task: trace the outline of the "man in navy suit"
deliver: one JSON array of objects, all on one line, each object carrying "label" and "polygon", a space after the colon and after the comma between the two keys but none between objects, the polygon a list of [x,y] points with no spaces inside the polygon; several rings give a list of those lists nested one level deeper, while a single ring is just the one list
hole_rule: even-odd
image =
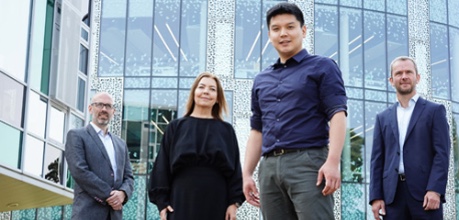
[{"label": "man in navy suit", "polygon": [[415,61],[408,57],[397,57],[391,64],[391,76],[388,80],[396,90],[397,102],[386,110],[377,115],[374,128],[373,147],[371,159],[370,190],[370,202],[375,219],[380,219],[381,214],[385,220],[432,219],[443,219],[442,205],[445,201],[445,194],[449,161],[450,145],[449,128],[446,117],[445,106],[422,99],[416,91],[416,85],[420,79]]},{"label": "man in navy suit", "polygon": [[109,93],[102,92],[94,95],[88,109],[92,116],[92,120],[90,124],[83,128],[70,130],[67,135],[67,139],[65,147],[65,157],[67,161],[70,172],[75,181],[74,194],[74,201],[72,209],[72,219],[77,220],[87,219],[116,220],[122,220],[122,209],[124,205],[132,195],[134,182],[128,151],[126,144],[123,140],[108,131],[108,125],[115,111],[113,104],[113,99]]}]

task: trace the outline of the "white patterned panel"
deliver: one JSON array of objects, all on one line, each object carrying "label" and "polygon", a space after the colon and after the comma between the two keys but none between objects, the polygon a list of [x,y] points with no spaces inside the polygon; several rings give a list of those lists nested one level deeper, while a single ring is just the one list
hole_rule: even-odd
[{"label": "white patterned panel", "polygon": [[290,0],[289,2],[295,3],[303,12],[304,20],[305,20],[305,24],[307,28],[307,34],[305,39],[303,39],[303,47],[307,49],[309,53],[314,54],[314,5],[314,1],[312,0]]},{"label": "white patterned panel", "polygon": [[433,101],[440,104],[444,105],[446,109],[446,113],[447,119],[450,129],[450,141],[451,145],[450,154],[448,173],[448,179],[446,191],[445,195],[446,201],[444,205],[443,215],[445,220],[456,220],[456,197],[455,190],[454,167],[454,162],[453,129],[453,122],[452,105],[451,101],[435,99]]},{"label": "white patterned panel", "polygon": [[219,76],[232,76],[234,71],[234,39],[235,1],[231,0],[211,0],[208,4],[208,30],[207,37],[208,35],[207,46],[207,70]]},{"label": "white patterned panel", "polygon": [[114,102],[115,113],[110,123],[110,132],[116,135],[121,136],[122,113],[123,95],[123,77],[103,77],[98,79],[96,83],[95,83],[98,87],[94,89],[97,92],[107,92],[112,95]]},{"label": "white patterned panel", "polygon": [[10,220],[11,218],[11,212],[0,212],[0,220]]},{"label": "white patterned panel", "polygon": [[430,54],[430,45],[429,12],[429,0],[408,0],[408,7],[409,39],[409,56],[413,57],[416,61],[418,66],[418,70],[421,76],[420,82],[417,86],[417,90],[419,94],[427,99],[431,99],[432,95],[431,86],[431,77]]},{"label": "white patterned panel", "polygon": [[98,71],[99,47],[100,29],[101,9],[102,5],[101,0],[93,0],[91,8],[91,26],[89,44],[90,44],[89,51],[88,74],[89,82],[89,86],[90,90],[95,90],[99,87],[98,82],[98,77],[97,75]]}]

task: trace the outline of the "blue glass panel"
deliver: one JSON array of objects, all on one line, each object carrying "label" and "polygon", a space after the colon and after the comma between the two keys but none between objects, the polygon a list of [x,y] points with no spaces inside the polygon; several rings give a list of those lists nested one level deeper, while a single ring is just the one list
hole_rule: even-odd
[{"label": "blue glass panel", "polygon": [[363,89],[355,88],[344,87],[346,88],[346,94],[348,97],[349,98],[359,99],[363,99]]},{"label": "blue glass panel", "polygon": [[448,20],[450,25],[452,25],[456,27],[459,27],[459,1],[455,0],[448,0],[448,15],[449,19]]},{"label": "blue glass panel", "polygon": [[[173,27],[180,27],[180,56],[178,49],[173,50],[174,53],[170,53],[164,50],[162,55],[167,57],[167,62],[172,64],[176,63],[177,57],[179,57],[180,67],[180,76],[196,76],[201,72],[205,70],[206,61],[207,59],[206,55],[207,43],[207,0],[189,0],[187,1],[182,1],[181,9],[181,16],[176,16],[182,20],[181,24]],[[178,33],[173,35],[178,36]],[[174,45],[171,41],[171,45]],[[177,46],[172,47],[176,48]]]},{"label": "blue glass panel", "polygon": [[315,31],[314,33],[315,43],[314,47],[315,49],[314,53],[324,56],[329,57],[335,60],[339,61],[338,46],[338,14],[337,7],[333,6],[316,5],[315,10]]},{"label": "blue glass panel", "polygon": [[[340,5],[343,6],[357,7],[360,8],[362,7],[362,0],[340,0]],[[314,1],[317,2],[319,1]]]},{"label": "blue glass panel", "polygon": [[386,0],[387,8],[387,12],[389,13],[393,13],[407,16],[407,0]]},{"label": "blue glass panel", "polygon": [[386,90],[387,86],[387,71],[386,62],[381,62],[386,58],[386,54],[385,21],[385,17],[383,13],[369,12],[367,10],[364,14],[364,60],[365,69],[364,67],[364,84],[366,88]]},{"label": "blue glass panel", "polygon": [[368,1],[363,1],[364,3],[364,8],[367,9],[379,11],[385,11],[385,0],[372,0],[370,1],[366,0]]},{"label": "blue glass panel", "polygon": [[148,0],[138,0],[134,1],[129,1],[129,14],[127,26],[126,51],[126,76],[149,76],[151,73],[151,54],[153,38],[152,33],[155,28],[153,28],[153,7],[154,1]]},{"label": "blue glass panel", "polygon": [[333,4],[337,4],[337,1],[339,0],[315,0],[315,3],[320,3]]},{"label": "blue glass panel", "polygon": [[455,101],[459,102],[459,28],[451,28],[450,26],[449,31],[449,40],[450,62],[451,84],[451,85],[452,93],[451,91],[452,100]]},{"label": "blue glass panel", "polygon": [[13,168],[20,169],[20,163],[22,139],[22,132],[0,121],[0,134],[2,134],[2,152],[0,155],[0,164]]},{"label": "blue glass panel", "polygon": [[177,88],[178,84],[178,79],[176,78],[160,78],[154,77],[156,78],[152,78],[152,88]]},{"label": "blue glass panel", "polygon": [[[409,54],[408,49],[408,24],[407,17],[396,16],[392,15],[387,15],[387,48],[388,64],[394,59],[399,56],[406,56]],[[390,70],[389,68],[385,76],[386,80],[390,77]],[[391,83],[387,83],[389,91],[393,87],[389,84]]]},{"label": "blue glass panel", "polygon": [[[341,69],[345,85],[350,86],[363,87],[363,55],[362,20],[362,14],[361,10],[350,9],[344,8],[340,8],[340,37],[338,38],[341,50],[338,50],[340,59],[340,69]],[[361,98],[360,96],[355,98]]]},{"label": "blue glass panel", "polygon": [[254,78],[257,73],[260,72],[260,57],[262,48],[261,35],[261,26],[266,24],[261,22],[260,17],[263,16],[261,10],[261,1],[245,0],[237,0],[236,5],[235,35],[235,56],[235,78]]},{"label": "blue glass panel", "polygon": [[370,180],[370,174],[369,176],[370,168],[370,164],[371,154],[373,143],[373,138],[374,126],[376,115],[387,108],[387,104],[385,103],[380,103],[365,101],[364,105],[365,107],[365,127],[364,125],[365,131],[365,137],[364,135],[365,141],[365,153],[363,159],[365,162],[366,172],[364,175],[364,179],[367,184]]},{"label": "blue glass panel", "polygon": [[383,102],[387,102],[387,92],[383,91],[367,90],[369,89],[365,90],[365,100],[379,101]]},{"label": "blue glass panel", "polygon": [[447,23],[447,11],[446,0],[429,0],[430,11],[430,20],[433,21],[445,24]]},{"label": "blue glass panel", "polygon": [[179,88],[182,89],[190,89],[195,79],[196,78],[187,78],[181,77],[179,82]]},{"label": "blue glass panel", "polygon": [[126,18],[127,0],[117,0],[116,2],[106,1],[102,1],[102,15],[100,25],[100,44],[98,72],[99,76],[123,76],[126,30]]},{"label": "blue glass panel", "polygon": [[[437,98],[446,99],[450,99],[450,89],[449,66],[449,56],[448,52],[449,48],[447,30],[446,26],[433,23],[430,24],[431,27],[430,32],[431,30],[430,43],[431,53],[432,93],[433,97]],[[422,79],[422,72],[421,75],[421,81]]]},{"label": "blue glass panel", "polygon": [[151,87],[150,83],[151,79],[150,77],[125,77],[124,80],[124,88],[127,89],[139,88],[143,88],[147,89]]},{"label": "blue glass panel", "polygon": [[77,109],[82,112],[85,112],[85,105],[86,87],[86,81],[85,81],[80,77],[78,77],[78,86],[77,103]]}]

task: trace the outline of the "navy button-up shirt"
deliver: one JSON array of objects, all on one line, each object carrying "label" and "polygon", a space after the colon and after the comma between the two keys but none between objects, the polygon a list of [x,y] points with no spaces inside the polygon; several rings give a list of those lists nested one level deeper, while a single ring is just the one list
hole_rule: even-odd
[{"label": "navy button-up shirt", "polygon": [[251,128],[262,132],[262,153],[265,154],[277,148],[304,148],[326,146],[329,140],[329,121],[335,113],[342,111],[347,112],[347,99],[342,76],[337,64],[330,58],[310,54],[304,49],[283,64],[279,60],[273,65],[259,73],[254,80],[251,103],[252,116],[251,117]]}]

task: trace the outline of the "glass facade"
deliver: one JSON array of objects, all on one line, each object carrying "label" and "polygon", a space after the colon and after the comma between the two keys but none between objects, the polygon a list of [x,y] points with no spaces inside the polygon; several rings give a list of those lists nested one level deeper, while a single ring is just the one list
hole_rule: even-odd
[{"label": "glass facade", "polygon": [[[110,91],[116,100],[117,113],[112,129],[127,142],[135,175],[135,191],[132,199],[125,205],[123,219],[159,219],[157,208],[148,201],[147,192],[148,174],[152,167],[165,128],[170,121],[183,115],[190,88],[195,76],[204,71],[211,71],[220,76],[230,107],[230,115],[226,118],[235,128],[243,157],[249,128],[250,104],[250,91],[253,79],[258,72],[276,61],[277,53],[268,41],[265,16],[267,9],[280,1],[250,0],[223,1],[219,0],[135,0],[93,0],[92,10],[97,16],[91,16],[91,28],[82,22],[75,51],[80,57],[74,68],[78,71],[74,94],[78,99],[75,107],[68,108],[53,100],[43,88],[46,77],[28,70],[25,63],[34,63],[35,47],[34,39],[40,39],[41,45],[47,37],[42,33],[36,38],[27,36],[28,28],[46,30],[46,15],[29,25],[32,11],[48,12],[46,4],[36,0],[37,8],[24,3],[8,4],[6,12],[17,8],[24,16],[12,15],[24,26],[11,27],[18,47],[0,42],[1,48],[15,56],[14,61],[24,65],[10,65],[12,57],[0,52],[0,102],[12,104],[0,106],[0,132],[8,135],[6,142],[10,146],[6,155],[0,155],[0,165],[16,168],[58,184],[71,188],[72,184],[63,161],[63,143],[67,129],[85,126],[88,91]],[[459,2],[454,0],[431,0],[420,3],[413,0],[298,0],[294,2],[304,9],[306,23],[311,41],[303,42],[310,52],[333,58],[341,68],[349,100],[348,107],[347,135],[341,162],[342,188],[335,194],[337,199],[335,213],[338,219],[373,219],[368,199],[370,157],[372,148],[373,128],[376,114],[395,102],[395,91],[388,82],[390,61],[399,55],[415,56],[419,66],[422,84],[418,89],[422,95],[447,107],[452,139],[452,157],[449,182],[445,207],[446,219],[459,219],[459,151],[457,123],[459,114]],[[69,219],[70,206],[64,206],[11,212],[12,219],[48,218],[53,219]],[[245,203],[238,211],[238,219],[261,219],[259,211]],[[41,21],[40,28],[33,25]],[[0,19],[8,27],[9,23]],[[39,47],[44,55],[44,47]]]}]

